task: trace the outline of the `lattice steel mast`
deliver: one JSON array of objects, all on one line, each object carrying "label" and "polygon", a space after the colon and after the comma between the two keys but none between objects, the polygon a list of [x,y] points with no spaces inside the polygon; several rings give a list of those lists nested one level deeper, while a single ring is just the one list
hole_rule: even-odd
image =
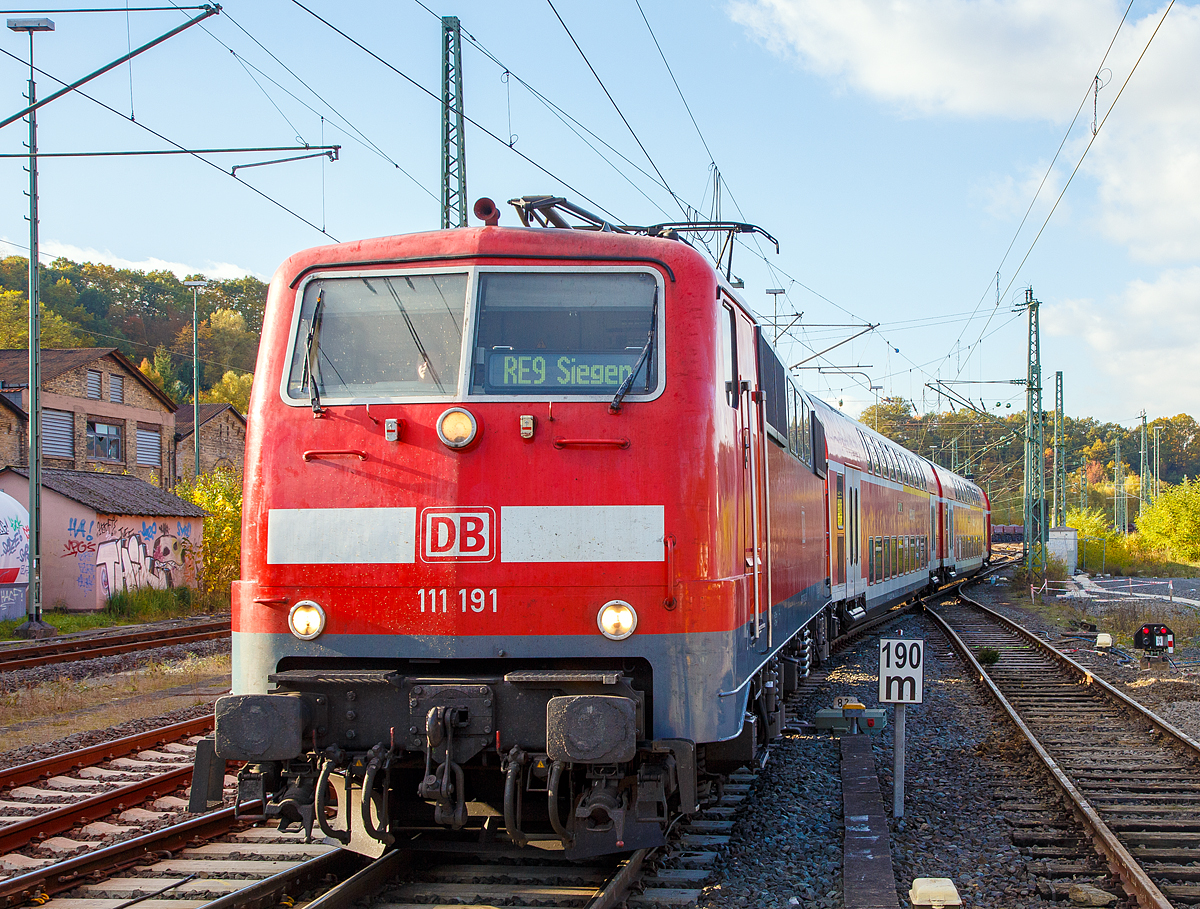
[{"label": "lattice steel mast", "polygon": [[467,227],[468,209],[466,179],[461,41],[460,20],[454,16],[442,17],[442,50],[443,64],[442,87],[442,111],[441,228]]},{"label": "lattice steel mast", "polygon": [[1127,533],[1128,528],[1127,503],[1124,474],[1122,467],[1120,437],[1118,436],[1115,442],[1114,487],[1114,524],[1117,531],[1123,534]]},{"label": "lattice steel mast", "polygon": [[1140,459],[1138,514],[1139,518],[1150,499],[1151,484],[1150,469],[1150,463],[1148,455],[1147,434],[1147,416],[1144,409],[1141,414]]},{"label": "lattice steel mast", "polygon": [[1065,524],[1066,498],[1065,467],[1065,449],[1063,437],[1065,417],[1063,411],[1063,372],[1057,371],[1055,375],[1055,406],[1053,432],[1052,513],[1052,525],[1059,528]]},{"label": "lattice steel mast", "polygon": [[1027,398],[1025,444],[1025,465],[1024,534],[1026,569],[1045,571],[1048,536],[1047,529],[1044,467],[1045,458],[1040,353],[1039,302],[1033,297],[1032,288],[1027,288],[1025,306],[1029,314]]}]

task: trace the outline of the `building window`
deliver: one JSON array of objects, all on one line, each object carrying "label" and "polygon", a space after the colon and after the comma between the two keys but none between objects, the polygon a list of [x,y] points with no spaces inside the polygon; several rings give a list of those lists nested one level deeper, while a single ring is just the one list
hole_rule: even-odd
[{"label": "building window", "polygon": [[120,375],[114,375],[110,374],[109,384],[110,394],[110,402],[124,404],[124,377]]},{"label": "building window", "polygon": [[139,466],[150,466],[154,467],[161,466],[162,460],[162,441],[160,432],[156,429],[144,429],[139,426],[137,430],[137,444],[136,461]]},{"label": "building window", "polygon": [[87,374],[87,397],[93,399],[99,400],[102,396],[102,375],[100,371],[88,369]]},{"label": "building window", "polygon": [[122,461],[122,443],[123,427],[119,425],[89,421],[87,425],[87,452],[88,458],[97,460]]}]

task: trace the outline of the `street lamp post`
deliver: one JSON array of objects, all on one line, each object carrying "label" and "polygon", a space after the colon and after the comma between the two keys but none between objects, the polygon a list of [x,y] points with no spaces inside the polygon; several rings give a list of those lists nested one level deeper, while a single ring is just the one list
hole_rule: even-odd
[{"label": "street lamp post", "polygon": [[198,292],[201,287],[207,287],[208,281],[184,281],[184,285],[193,288],[193,422],[194,466],[193,483],[197,481],[200,473],[199,409],[198,392]]},{"label": "street lamp post", "polygon": [[27,621],[16,629],[15,634],[27,638],[40,638],[55,635],[57,630],[42,621],[41,558],[41,413],[40,390],[41,367],[40,358],[40,293],[38,267],[38,212],[36,111],[32,108],[36,103],[36,93],[34,61],[34,32],[54,31],[54,22],[46,18],[18,18],[7,20],[7,27],[16,32],[27,32],[29,36],[30,70],[28,83],[29,161],[29,216],[30,234],[28,291],[29,353],[29,394],[28,407],[29,429],[29,591],[27,599]]}]

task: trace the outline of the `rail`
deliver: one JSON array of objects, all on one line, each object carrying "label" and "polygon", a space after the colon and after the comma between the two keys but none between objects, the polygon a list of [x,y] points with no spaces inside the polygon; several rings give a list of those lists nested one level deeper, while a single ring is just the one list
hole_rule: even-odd
[{"label": "rail", "polygon": [[0,650],[0,673],[64,662],[71,662],[132,652],[137,650],[202,642],[230,636],[230,619],[224,618],[219,620],[196,623],[180,627],[122,632],[107,632],[97,635],[66,638],[43,643],[18,645]]},{"label": "rail", "polygon": [[[961,657],[979,676],[980,680],[1029,743],[1067,801],[1072,813],[1091,838],[1113,872],[1120,878],[1127,893],[1135,897],[1144,909],[1171,909],[1171,904],[1067,775],[1006,697],[959,635],[944,618],[928,609],[927,613],[942,630]],[[1116,695],[1123,706],[1130,706],[1161,729],[1182,736],[1182,741],[1195,749],[1196,743],[1148,711],[1018,624],[998,614],[962,593],[960,588],[959,597],[984,612],[987,616],[1065,666],[1070,667],[1082,674],[1086,684],[1098,683],[1105,691]]]}]

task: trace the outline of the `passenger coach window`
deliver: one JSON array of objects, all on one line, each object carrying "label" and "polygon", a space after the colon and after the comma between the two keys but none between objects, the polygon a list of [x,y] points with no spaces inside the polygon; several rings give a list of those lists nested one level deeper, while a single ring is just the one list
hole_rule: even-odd
[{"label": "passenger coach window", "polygon": [[632,375],[628,393],[636,395],[653,391],[658,383],[657,347],[659,312],[658,285],[653,275],[638,273],[540,273],[484,272],[479,275],[478,325],[474,342],[470,389],[473,394],[510,395],[614,395]]},{"label": "passenger coach window", "polygon": [[466,303],[467,274],[429,275],[382,274],[351,278],[326,278],[309,281],[305,289],[287,386],[289,397],[315,401],[323,399],[453,395],[458,392],[463,326]]}]

